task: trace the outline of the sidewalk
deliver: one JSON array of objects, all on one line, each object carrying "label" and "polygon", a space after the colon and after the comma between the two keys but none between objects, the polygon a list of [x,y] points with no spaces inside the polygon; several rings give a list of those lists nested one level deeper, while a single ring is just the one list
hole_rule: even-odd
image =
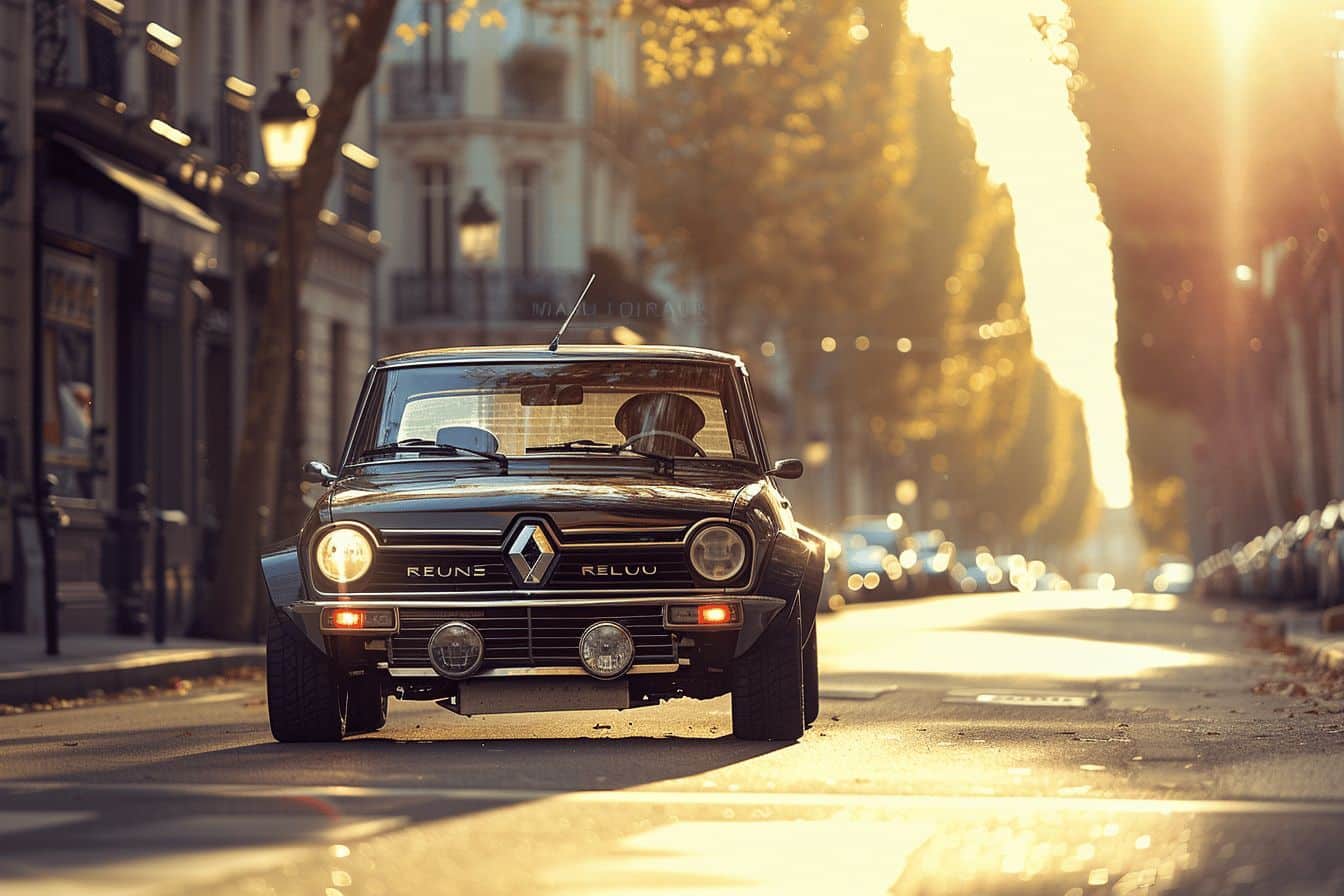
[{"label": "sidewalk", "polygon": [[155,645],[150,638],[107,635],[71,635],[61,638],[59,657],[46,657],[44,640],[40,634],[0,634],[0,704],[24,704],[48,699],[84,697],[97,690],[108,693],[128,688],[167,684],[171,679],[216,674],[243,667],[262,668],[265,653],[263,645],[212,641],[181,637],[168,639],[163,645]]},{"label": "sidewalk", "polygon": [[1282,611],[1254,613],[1249,622],[1270,638],[1280,640],[1289,647],[1296,648],[1304,658],[1333,671],[1344,671],[1344,633],[1327,633],[1322,630],[1320,611],[1286,610]]}]

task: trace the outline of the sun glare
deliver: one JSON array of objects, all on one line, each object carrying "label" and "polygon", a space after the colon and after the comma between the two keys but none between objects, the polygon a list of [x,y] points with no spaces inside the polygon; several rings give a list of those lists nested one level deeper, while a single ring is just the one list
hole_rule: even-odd
[{"label": "sun glare", "polygon": [[[1052,48],[1032,23],[1032,14],[1054,22],[1065,18],[1069,9],[1062,0],[908,0],[907,15],[910,26],[934,50],[950,49],[953,69],[952,94],[954,107],[976,134],[978,159],[1012,196],[1016,218],[1016,234],[1036,352],[1059,384],[1082,398],[1095,479],[1107,506],[1120,507],[1130,504],[1132,483],[1128,456],[1125,408],[1115,365],[1116,325],[1110,234],[1102,220],[1099,199],[1088,179],[1088,140],[1072,108],[1068,85],[1070,70],[1052,57]],[[1072,52],[1072,45],[1060,44],[1055,51]]]},{"label": "sun glare", "polygon": [[1237,57],[1247,48],[1260,11],[1261,0],[1221,0],[1217,5],[1220,35],[1224,46],[1229,55]]}]

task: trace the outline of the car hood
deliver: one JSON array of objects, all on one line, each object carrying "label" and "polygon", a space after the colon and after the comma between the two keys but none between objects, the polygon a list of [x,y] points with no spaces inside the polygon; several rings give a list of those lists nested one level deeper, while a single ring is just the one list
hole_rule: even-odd
[{"label": "car hood", "polygon": [[374,528],[506,530],[519,515],[547,516],[561,531],[585,528],[632,528],[689,524],[706,517],[731,517],[735,498],[745,484],[739,479],[689,483],[637,477],[491,476],[445,480],[441,475],[407,475],[352,478],[340,481],[328,492],[320,506],[324,517],[332,521],[359,521]]}]

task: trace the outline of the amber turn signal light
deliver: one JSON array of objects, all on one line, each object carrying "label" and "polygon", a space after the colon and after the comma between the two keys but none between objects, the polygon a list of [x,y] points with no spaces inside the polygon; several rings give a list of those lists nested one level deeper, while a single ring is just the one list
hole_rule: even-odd
[{"label": "amber turn signal light", "polygon": [[707,603],[695,605],[672,606],[668,608],[667,618],[668,624],[682,626],[719,626],[740,623],[738,605],[731,603]]},{"label": "amber turn signal light", "polygon": [[717,625],[732,622],[732,609],[727,605],[715,605],[701,605],[698,609],[698,623],[704,625]]},{"label": "amber turn signal light", "polygon": [[364,620],[364,612],[356,610],[339,610],[332,614],[332,622],[334,627],[347,628],[361,628]]},{"label": "amber turn signal light", "polygon": [[322,614],[322,629],[328,631],[394,631],[396,627],[396,613],[390,609],[328,608]]}]

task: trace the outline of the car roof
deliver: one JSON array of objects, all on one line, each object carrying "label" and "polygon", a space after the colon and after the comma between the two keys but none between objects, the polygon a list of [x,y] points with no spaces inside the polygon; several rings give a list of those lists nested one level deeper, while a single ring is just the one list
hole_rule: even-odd
[{"label": "car roof", "polygon": [[561,347],[554,353],[542,346],[504,346],[435,348],[389,356],[376,361],[374,367],[394,367],[428,365],[441,363],[496,362],[547,363],[559,360],[571,361],[580,360],[678,360],[741,365],[741,359],[736,355],[697,347],[646,345],[637,346],[581,344]]}]

